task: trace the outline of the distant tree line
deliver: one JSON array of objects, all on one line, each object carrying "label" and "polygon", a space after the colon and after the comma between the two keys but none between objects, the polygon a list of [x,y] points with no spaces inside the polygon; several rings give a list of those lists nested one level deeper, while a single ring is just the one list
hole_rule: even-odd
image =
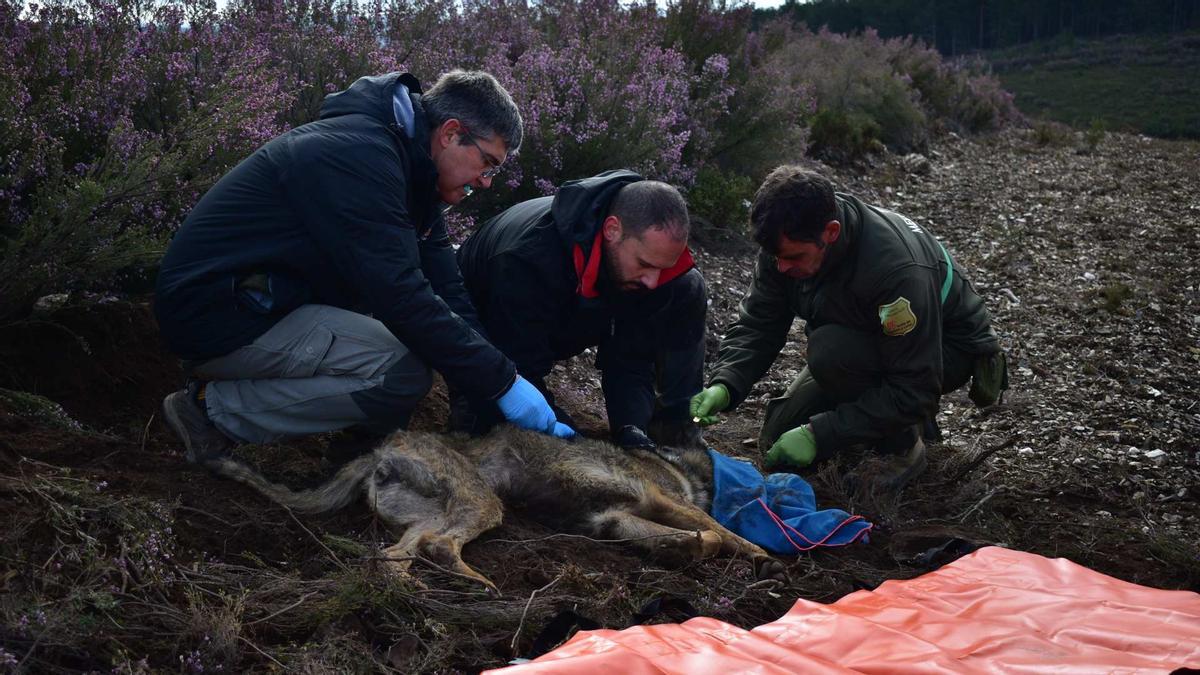
[{"label": "distant tree line", "polygon": [[1001,48],[1067,35],[1090,38],[1118,34],[1179,32],[1200,29],[1200,0],[813,0],[806,2],[788,0],[783,6],[760,14],[781,14],[815,29],[826,26],[833,32],[848,33],[873,27],[884,38],[910,35],[921,38],[944,54],[953,55],[972,51]]}]

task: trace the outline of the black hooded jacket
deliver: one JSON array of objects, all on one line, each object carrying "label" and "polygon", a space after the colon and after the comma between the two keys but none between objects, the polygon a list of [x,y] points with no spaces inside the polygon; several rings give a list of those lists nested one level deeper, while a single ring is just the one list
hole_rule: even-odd
[{"label": "black hooded jacket", "polygon": [[[557,360],[573,356],[589,346],[596,345],[612,331],[612,309],[602,296],[584,297],[575,262],[577,247],[585,262],[591,260],[600,228],[608,212],[609,204],[621,187],[643,179],[634,172],[619,170],[564,184],[556,195],[521,202],[486,222],[458,251],[458,261],[471,298],[493,342],[515,362],[521,375],[540,385]],[[591,284],[603,286],[607,278],[601,263]]]},{"label": "black hooded jacket", "polygon": [[[555,196],[521,202],[486,222],[459,250],[458,259],[467,288],[493,343],[514,361],[522,375],[539,386],[556,361],[573,356],[611,336],[621,294],[610,291],[608,275],[601,258],[599,236],[612,200],[621,187],[644,179],[628,170],[616,170],[564,184]],[[692,268],[692,258],[686,251],[675,268],[663,271],[662,284]]]},{"label": "black hooded jacket", "polygon": [[[292,310],[304,304],[325,304],[373,315],[403,343],[453,385],[481,400],[492,400],[507,390],[515,376],[514,364],[482,337],[478,320],[466,294],[445,229],[436,190],[437,171],[429,155],[430,135],[417,80],[407,73],[361,78],[348,89],[326,97],[319,120],[296,128],[270,141],[224,176],[196,205],[169,245],[158,279],[155,308],[163,338],[170,349],[186,359],[201,360],[220,356],[252,342]],[[395,93],[409,96],[414,115],[411,130],[398,124],[392,102]]]}]

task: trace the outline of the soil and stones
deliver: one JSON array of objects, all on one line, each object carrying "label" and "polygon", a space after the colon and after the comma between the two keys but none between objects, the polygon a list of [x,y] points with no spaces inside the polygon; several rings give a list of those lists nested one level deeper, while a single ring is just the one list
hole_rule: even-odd
[{"label": "soil and stones", "polygon": [[[1109,133],[1094,147],[1081,136],[1043,145],[1032,130],[1016,129],[968,141],[951,135],[934,142],[921,160],[884,156],[855,167],[821,167],[844,189],[909,216],[941,237],[987,301],[1010,357],[1012,386],[1001,405],[980,411],[960,392],[943,399],[939,422],[946,438],[931,447],[931,469],[897,498],[857,501],[840,488],[848,462],[806,473],[823,505],[846,507],[876,523],[870,543],[791,558],[787,584],[754,584],[748,561],[718,559],[679,566],[643,559],[630,548],[555,533],[517,516],[465,549],[465,558],[500,586],[501,598],[426,565],[415,568],[426,588],[390,581],[372,562],[393,539],[360,504],[321,518],[294,515],[249,490],[188,467],[156,413],[162,397],[183,382],[176,361],[162,350],[146,298],[70,297],[0,332],[0,666],[47,672],[198,670],[470,672],[526,655],[549,618],[567,609],[607,627],[623,628],[653,599],[673,598],[652,621],[679,621],[692,609],[746,628],[774,620],[799,597],[826,602],[890,579],[914,577],[977,545],[995,544],[1069,559],[1125,580],[1162,588],[1200,590],[1200,273],[1200,144]],[[737,235],[707,232],[696,255],[711,292],[708,345],[711,357],[751,278],[753,247]],[[727,453],[759,459],[755,439],[766,399],[782,391],[803,365],[804,337],[799,322],[774,368],[739,409],[705,433],[711,444]],[[345,448],[346,439],[322,437],[274,446],[240,448],[239,453],[272,477],[298,487],[317,484],[332,471],[327,447]],[[603,407],[594,370],[587,354],[557,367],[552,380],[561,400],[587,433],[603,433]],[[434,430],[445,422],[445,393],[437,388],[413,425]]]}]

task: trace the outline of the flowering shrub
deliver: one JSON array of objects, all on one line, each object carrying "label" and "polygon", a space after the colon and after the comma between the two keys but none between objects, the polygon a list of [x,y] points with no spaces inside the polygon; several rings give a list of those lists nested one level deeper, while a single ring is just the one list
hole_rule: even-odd
[{"label": "flowering shrub", "polygon": [[796,160],[809,148],[810,126],[819,110],[833,127],[849,119],[897,150],[917,147],[936,124],[971,130],[992,128],[1015,115],[1008,96],[974,66],[945,64],[936,53],[908,40],[882,41],[873,33],[850,37],[794,29],[782,20],[753,29],[748,6],[727,7],[722,0],[676,0],[661,13],[653,4],[623,6],[615,0],[420,0],[394,3],[342,3],[331,0],[260,0],[230,3],[220,11],[208,0],[53,0],[46,5],[0,0],[0,320],[21,314],[41,294],[105,283],[117,273],[153,263],[170,234],[207,186],[267,139],[316,117],[324,96],[367,74],[409,69],[428,84],[450,68],[481,68],[493,73],[511,91],[525,118],[525,143],[496,188],[473,197],[460,217],[465,224],[520,199],[551,193],[563,181],[622,166],[690,188],[701,169],[711,169],[696,205],[716,220],[734,217],[727,200],[741,198],[747,177],[752,183],[779,162]]},{"label": "flowering shrub", "polygon": [[896,38],[885,43],[889,61],[897,72],[907,77],[911,86],[918,94],[920,103],[930,117],[959,131],[974,132],[993,130],[1019,117],[1012,95],[1000,88],[999,80],[988,72],[988,67],[981,60],[961,59],[946,62],[937,51],[911,38]]},{"label": "flowering shrub", "polygon": [[[907,75],[896,71],[888,60],[887,44],[871,30],[856,38],[834,33],[823,29],[815,34],[801,29],[776,56],[786,64],[784,69],[793,77],[810,84],[815,92],[818,111],[828,111],[823,118],[842,120],[853,129],[878,128],[879,140],[898,151],[907,151],[918,148],[925,142],[928,129],[926,116],[919,104],[919,98]],[[874,125],[854,122],[868,117]]]},{"label": "flowering shrub", "polygon": [[161,235],[171,232],[206,187],[236,162],[282,129],[275,119],[290,98],[269,74],[268,50],[259,42],[242,40],[236,32],[219,30],[202,5],[160,5],[146,24],[135,11],[137,5],[98,0],[77,4],[31,5],[28,17],[18,18],[16,4],[0,3],[0,51],[7,55],[0,79],[5,108],[0,113],[0,272],[0,319],[19,313],[41,294],[104,280],[122,269],[153,262],[161,250]]},{"label": "flowering shrub", "polygon": [[722,4],[713,5],[707,0],[681,0],[666,13],[668,39],[703,68],[718,68],[728,72],[722,84],[725,104],[715,115],[695,116],[693,159],[698,168],[713,162],[725,171],[761,177],[781,162],[797,160],[808,146],[804,119],[816,109],[811,85],[801,79],[791,77],[771,55],[790,39],[792,32],[787,22],[777,21],[756,31],[751,30],[751,11],[748,5],[726,11]]}]

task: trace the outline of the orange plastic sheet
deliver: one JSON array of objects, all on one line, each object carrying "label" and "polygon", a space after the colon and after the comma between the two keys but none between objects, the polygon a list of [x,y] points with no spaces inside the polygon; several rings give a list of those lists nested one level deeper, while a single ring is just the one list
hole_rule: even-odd
[{"label": "orange plastic sheet", "polygon": [[916,579],[884,582],[876,590],[855,592],[828,606],[800,599],[783,618],[748,631],[711,618],[696,618],[681,624],[638,626],[621,631],[603,630],[582,632],[557,649],[527,664],[489,671],[506,675],[557,673],[683,674],[720,673],[1135,673],[1165,672],[1183,667],[1200,668],[1200,595],[1191,592],[1158,590],[1118,580],[1065,560],[989,546]]}]

